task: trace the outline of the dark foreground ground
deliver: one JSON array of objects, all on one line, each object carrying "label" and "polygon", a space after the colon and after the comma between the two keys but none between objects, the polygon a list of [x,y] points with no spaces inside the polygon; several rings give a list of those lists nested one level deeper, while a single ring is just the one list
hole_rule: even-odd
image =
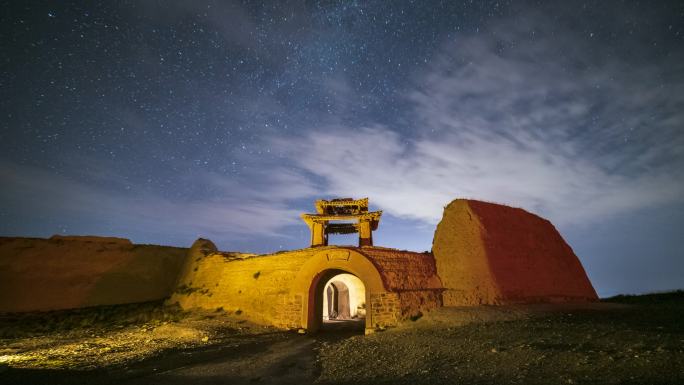
[{"label": "dark foreground ground", "polygon": [[440,309],[394,329],[362,337],[352,325],[334,325],[336,329],[314,335],[300,335],[252,325],[222,312],[206,313],[186,313],[152,304],[98,308],[76,311],[0,317],[0,384],[272,384],[276,383],[371,384],[684,384],[684,292],[669,293],[634,297],[619,297],[588,305],[545,305]]}]

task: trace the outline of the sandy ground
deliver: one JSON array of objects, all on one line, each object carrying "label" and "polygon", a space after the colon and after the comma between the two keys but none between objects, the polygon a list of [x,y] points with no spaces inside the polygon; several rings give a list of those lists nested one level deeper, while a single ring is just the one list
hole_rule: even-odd
[{"label": "sandy ground", "polygon": [[[275,384],[279,383],[368,384],[684,384],[684,294],[669,297],[639,297],[581,306],[547,305],[439,309],[393,329],[363,337],[350,325],[334,325],[338,328],[314,335],[301,335],[253,325],[221,312],[185,313],[151,304],[136,307],[83,311],[77,314],[34,315],[22,320],[10,317],[0,318],[0,384],[60,383],[117,384]],[[93,317],[93,312],[104,317]]]},{"label": "sandy ground", "polygon": [[[682,323],[675,318],[682,315],[681,307],[654,306],[646,307],[631,305],[597,304],[583,307],[553,306],[536,306],[478,309],[440,309],[412,325],[376,334],[367,338],[353,338],[342,341],[321,352],[322,372],[321,381],[332,383],[355,383],[359,378],[368,383],[405,384],[422,383],[439,384],[684,384],[684,337]],[[345,361],[335,361],[334,357],[346,357]]]}]

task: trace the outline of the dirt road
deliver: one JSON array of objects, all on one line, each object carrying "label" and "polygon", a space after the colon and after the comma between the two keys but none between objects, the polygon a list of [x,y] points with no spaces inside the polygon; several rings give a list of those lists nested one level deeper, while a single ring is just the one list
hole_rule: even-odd
[{"label": "dirt road", "polygon": [[192,348],[174,349],[167,349],[159,354],[137,361],[131,361],[125,364],[93,369],[82,367],[71,369],[24,368],[0,367],[0,383],[4,384],[126,384],[130,385],[181,384],[302,384],[313,383],[320,376],[321,366],[318,358],[322,349],[359,334],[358,325],[342,325],[312,336],[280,331],[252,334],[228,334],[224,336],[213,335],[217,341],[209,345]]},{"label": "dirt road", "polygon": [[181,384],[300,384],[313,382],[321,371],[317,363],[317,349],[321,341],[315,338],[288,333],[274,333],[198,349],[171,352],[124,367],[119,367],[108,370],[56,370],[22,369],[6,368],[0,375],[3,384],[39,384],[43,383],[58,384]]}]

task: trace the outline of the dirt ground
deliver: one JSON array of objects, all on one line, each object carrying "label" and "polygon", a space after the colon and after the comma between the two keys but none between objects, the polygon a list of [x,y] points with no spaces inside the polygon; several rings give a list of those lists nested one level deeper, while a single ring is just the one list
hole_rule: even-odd
[{"label": "dirt ground", "polygon": [[537,305],[439,309],[398,327],[366,336],[360,335],[353,325],[336,325],[337,329],[309,336],[250,324],[222,311],[189,313],[155,304],[127,305],[25,315],[7,315],[0,317],[0,384],[75,384],[79,383],[98,384],[274,384],[278,383],[367,384],[683,384],[684,378],[684,291],[666,294],[616,298],[589,305]]}]

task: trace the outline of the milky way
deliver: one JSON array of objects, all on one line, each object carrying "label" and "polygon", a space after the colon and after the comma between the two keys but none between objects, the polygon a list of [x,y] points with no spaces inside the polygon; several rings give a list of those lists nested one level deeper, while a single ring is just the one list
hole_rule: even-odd
[{"label": "milky way", "polygon": [[[239,2],[199,1],[63,2],[47,3],[15,1],[3,4],[0,43],[0,183],[0,235],[48,237],[54,233],[123,236],[137,242],[187,246],[200,235],[215,240],[221,249],[260,252],[306,247],[309,231],[297,215],[312,210],[315,198],[369,197],[373,209],[385,210],[375,243],[420,251],[431,249],[432,232],[449,200],[464,196],[519,206],[553,220],[574,248],[601,294],[681,288],[684,204],[684,6],[679,2],[387,2]],[[340,236],[338,243],[354,241]]]}]

